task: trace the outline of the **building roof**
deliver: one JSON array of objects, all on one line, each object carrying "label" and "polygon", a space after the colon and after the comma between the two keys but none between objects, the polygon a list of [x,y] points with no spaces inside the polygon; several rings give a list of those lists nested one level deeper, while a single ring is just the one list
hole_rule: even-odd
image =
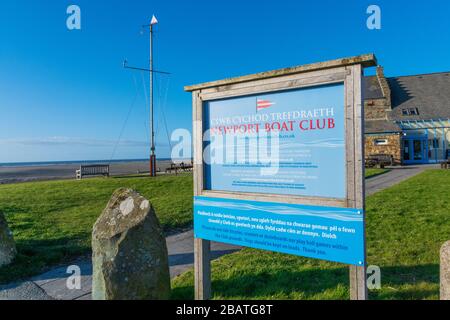
[{"label": "building roof", "polygon": [[365,121],[365,134],[384,133],[397,133],[402,131],[400,127],[393,121],[387,120],[367,120],[369,121]]},{"label": "building roof", "polygon": [[380,99],[384,97],[377,77],[375,76],[366,76],[368,77],[364,77],[363,86],[364,94],[364,98],[367,99]]},{"label": "building roof", "polygon": [[[365,133],[372,133],[395,132],[401,132],[401,128],[395,122],[406,121],[450,119],[450,72],[437,73],[418,75],[387,78],[391,91],[391,95],[392,111],[388,112],[388,119],[384,120],[366,120],[365,125]],[[368,76],[364,78],[364,99],[380,99],[384,98],[380,84],[376,76]],[[410,109],[418,109],[418,115],[412,114],[404,115],[404,110],[408,111]]]},{"label": "building roof", "polygon": [[[390,115],[391,120],[399,121],[404,120],[419,120],[442,119],[450,119],[450,72],[421,75],[387,78],[391,89],[392,105],[392,111]],[[403,115],[403,109],[408,109],[411,108],[417,108],[420,115]]]}]

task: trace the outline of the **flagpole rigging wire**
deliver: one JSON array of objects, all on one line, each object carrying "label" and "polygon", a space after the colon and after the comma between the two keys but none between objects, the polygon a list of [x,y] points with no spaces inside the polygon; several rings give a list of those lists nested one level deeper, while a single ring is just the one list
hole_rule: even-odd
[{"label": "flagpole rigging wire", "polygon": [[[146,86],[143,72],[141,72],[141,77],[143,86],[144,96],[145,98],[145,102],[146,112],[150,110],[149,101],[147,94],[147,90]],[[147,141],[150,142],[150,138],[148,133],[146,130]],[[147,131],[147,121],[144,121],[144,123]],[[147,119],[151,118],[150,117],[149,113],[148,115],[147,113]]]},{"label": "flagpole rigging wire", "polygon": [[[119,136],[114,146],[111,156],[109,160],[109,165],[114,158],[124,133],[130,117],[136,103],[137,99],[139,95],[139,86],[137,82],[136,76],[133,74],[132,76],[135,89],[135,93],[131,103],[128,109],[127,114],[121,128]],[[165,116],[164,108],[167,102],[168,90],[169,85],[170,81],[170,75],[167,79],[167,85],[163,86],[158,82],[159,91],[158,108],[161,113],[162,117],[162,121],[165,128],[165,132],[167,137],[169,145],[171,149],[171,142],[167,124],[166,114]],[[145,101],[145,110],[148,111],[148,99],[146,83],[144,77],[143,72],[141,72],[141,76],[142,82]],[[147,121],[144,121],[145,131],[147,137],[147,141],[150,141],[147,130]],[[157,124],[158,126],[155,131],[155,133],[159,132],[158,128],[159,126],[159,121]],[[164,99],[163,95],[161,87],[164,87]],[[164,103],[161,106],[161,100]]]},{"label": "flagpole rigging wire", "polygon": [[117,150],[118,145],[120,142],[122,138],[126,126],[139,94],[139,90],[137,84],[136,78],[134,74],[133,73],[133,77],[135,88],[135,94],[131,103],[128,110],[127,115],[121,129],[118,140],[117,140],[113,149],[113,151],[110,158],[109,163],[110,164],[114,157]]},{"label": "flagpole rigging wire", "polygon": [[172,146],[168,128],[167,123],[167,119],[164,111],[166,106],[167,100],[168,91],[170,83],[170,77],[168,77],[167,84],[165,87],[165,92],[164,97],[163,104],[161,108],[161,111],[164,125],[168,142],[171,151],[172,147]]},{"label": "flagpole rigging wire", "polygon": [[[157,93],[158,91],[158,100],[156,104],[159,111],[162,116],[162,123],[165,129],[166,136],[168,140],[168,144],[171,150],[172,146],[170,136],[168,128],[166,115],[164,110],[167,102],[168,90],[170,82],[170,73],[164,73],[168,76],[166,85],[162,85],[161,77],[155,79],[154,81],[158,88]],[[141,76],[146,104],[148,108],[148,101],[147,90],[144,77],[141,72]],[[160,120],[156,122],[155,137],[155,144],[157,144],[156,139],[157,135],[158,136]],[[164,94],[162,92],[164,89]],[[163,96],[164,95],[164,99]]]},{"label": "flagpole rigging wire", "polygon": [[141,77],[144,90],[145,105],[144,106],[145,116],[143,124],[144,124],[144,128],[146,139],[147,146],[150,146],[150,138],[149,134],[150,130],[148,123],[149,115],[149,108],[147,95],[147,91],[144,77],[143,72],[141,72]]}]

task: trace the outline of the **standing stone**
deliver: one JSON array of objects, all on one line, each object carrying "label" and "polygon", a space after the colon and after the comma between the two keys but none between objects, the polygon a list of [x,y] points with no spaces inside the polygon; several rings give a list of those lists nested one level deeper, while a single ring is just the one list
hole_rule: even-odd
[{"label": "standing stone", "polygon": [[440,256],[440,300],[450,300],[450,240],[441,247]]},{"label": "standing stone", "polygon": [[170,279],[166,241],[154,210],[150,202],[133,190],[127,189],[118,189],[113,194],[105,209],[94,225],[92,238],[93,262],[93,278],[92,299],[97,300],[143,300],[168,299],[170,294]]},{"label": "standing stone", "polygon": [[6,220],[2,212],[0,212],[0,267],[10,264],[14,259],[17,253],[16,246],[13,237],[13,235],[7,224]]}]

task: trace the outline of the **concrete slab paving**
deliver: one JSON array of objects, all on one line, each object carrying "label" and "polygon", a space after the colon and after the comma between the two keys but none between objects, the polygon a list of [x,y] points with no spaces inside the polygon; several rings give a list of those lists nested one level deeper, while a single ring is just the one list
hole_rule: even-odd
[{"label": "concrete slab paving", "polygon": [[87,275],[82,275],[80,281],[80,289],[69,289],[67,285],[67,277],[71,275],[67,274],[64,277],[40,286],[42,290],[44,290],[46,294],[57,300],[73,300],[81,297],[91,293],[92,277],[92,273]]},{"label": "concrete slab paving", "polygon": [[[67,273],[68,266],[59,267],[51,270],[35,277],[31,278],[31,281],[42,287],[43,286],[51,284],[51,283],[59,280],[62,278],[66,278],[71,275]],[[72,265],[75,265],[79,267],[82,276],[92,274],[92,265],[89,261],[89,259],[82,259],[73,262]]]}]

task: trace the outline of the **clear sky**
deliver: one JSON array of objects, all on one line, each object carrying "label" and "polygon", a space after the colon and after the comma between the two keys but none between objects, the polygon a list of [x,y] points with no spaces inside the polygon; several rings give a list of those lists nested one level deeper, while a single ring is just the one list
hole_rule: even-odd
[{"label": "clear sky", "polygon": [[[248,0],[160,0],[140,1],[70,0],[47,0],[37,1],[10,0],[2,2],[0,9],[0,162],[15,162],[69,160],[117,159],[146,158],[148,154],[148,111],[145,103],[144,84],[148,90],[148,75],[122,69],[122,62],[126,57],[130,65],[148,67],[148,33],[141,34],[141,25],[147,24],[154,12],[159,20],[155,37],[155,68],[172,72],[171,76],[158,76],[156,83],[157,148],[159,157],[169,157],[168,141],[161,110],[165,113],[169,133],[176,128],[191,128],[191,96],[182,90],[185,85],[308,63],[373,52],[384,67],[387,76],[393,76],[446,71],[450,71],[450,2],[442,0],[414,1],[381,1],[349,0],[345,1],[267,0],[252,1]],[[382,12],[382,30],[369,30],[366,26],[366,9],[371,4],[380,5]],[[66,26],[66,9],[71,3],[81,7],[81,30],[68,30]],[[137,91],[137,97],[126,125],[121,131]],[[113,152],[122,131],[121,142]]]}]

